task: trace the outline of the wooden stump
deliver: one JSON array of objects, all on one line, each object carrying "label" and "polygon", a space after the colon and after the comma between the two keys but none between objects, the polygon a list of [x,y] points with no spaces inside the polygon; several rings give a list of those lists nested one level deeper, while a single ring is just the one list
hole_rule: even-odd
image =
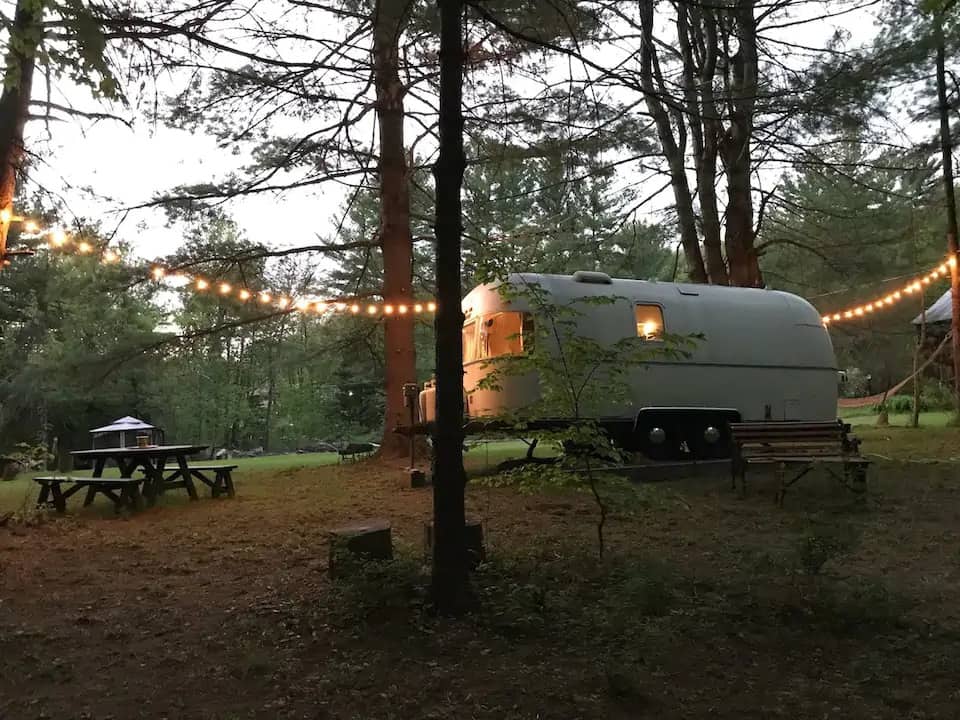
[{"label": "wooden stump", "polygon": [[[483,538],[483,528],[481,519],[467,516],[465,524],[465,532],[468,558],[471,569],[475,569],[486,560],[485,549]],[[433,520],[424,522],[424,541],[425,551],[428,557],[432,556],[433,551],[434,533]]]},{"label": "wooden stump", "polygon": [[337,573],[337,566],[352,556],[370,560],[393,560],[391,525],[388,521],[375,519],[359,522],[329,531],[330,543],[329,568],[331,576],[335,577]]},{"label": "wooden stump", "polygon": [[402,490],[425,488],[430,485],[429,479],[424,471],[413,468],[407,468],[399,478],[398,483],[398,488]]}]

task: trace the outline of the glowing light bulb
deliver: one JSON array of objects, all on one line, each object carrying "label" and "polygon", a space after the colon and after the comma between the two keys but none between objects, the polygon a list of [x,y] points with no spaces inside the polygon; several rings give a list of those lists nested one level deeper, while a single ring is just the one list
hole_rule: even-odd
[{"label": "glowing light bulb", "polygon": [[197,278],[196,283],[196,288],[201,291],[205,290],[209,288],[209,283],[205,279],[201,278]]},{"label": "glowing light bulb", "polygon": [[230,284],[225,282],[221,282],[218,288],[221,295],[228,295],[233,290]]},{"label": "glowing light bulb", "polygon": [[822,316],[821,320],[824,325],[828,325],[830,322],[831,318],[828,316]]},{"label": "glowing light bulb", "polygon": [[394,307],[391,305],[385,305],[384,308],[384,313],[388,315],[392,315],[394,311]]},{"label": "glowing light bulb", "polygon": [[844,317],[848,319],[853,317],[853,312],[849,310],[844,312]]},{"label": "glowing light bulb", "polygon": [[296,302],[295,306],[299,311],[304,311],[308,309],[310,305],[309,301],[305,300],[306,299],[301,299]]},{"label": "glowing light bulb", "polygon": [[3,224],[9,223],[12,219],[12,212],[9,208],[5,208],[0,211],[0,222],[5,223]]},{"label": "glowing light bulb", "polygon": [[266,292],[262,292],[259,296],[259,301],[263,304],[267,304],[271,302],[272,298],[270,294]]},{"label": "glowing light bulb", "polygon": [[892,294],[892,297],[896,300],[900,300],[902,296],[900,291],[897,291]]},{"label": "glowing light bulb", "polygon": [[104,253],[102,257],[104,263],[110,264],[118,260],[119,256],[113,251],[108,249]]},{"label": "glowing light bulb", "polygon": [[949,268],[947,264],[948,263],[944,263],[937,269],[941,272],[940,273],[944,274],[948,272]]},{"label": "glowing light bulb", "polygon": [[58,229],[51,232],[50,239],[51,244],[55,247],[60,247],[66,244],[68,240],[67,236],[65,232],[59,229]]},{"label": "glowing light bulb", "polygon": [[435,302],[429,302],[427,305],[427,310],[430,312],[435,312],[437,308],[437,306]]},{"label": "glowing light bulb", "polygon": [[952,267],[956,266],[956,257],[954,256],[950,256],[952,257],[948,258],[947,263],[950,267]]},{"label": "glowing light bulb", "polygon": [[833,315],[833,319],[834,321],[838,321],[841,320],[841,314],[839,313],[837,313]]},{"label": "glowing light bulb", "polygon": [[277,305],[282,309],[286,308],[290,304],[290,300],[286,297],[282,297],[277,300]]},{"label": "glowing light bulb", "polygon": [[423,310],[423,305],[418,303],[414,305],[414,312],[417,313],[421,313]]},{"label": "glowing light bulb", "polygon": [[340,312],[344,311],[347,307],[348,306],[344,303],[340,302],[335,304],[335,309]]},{"label": "glowing light bulb", "polygon": [[865,307],[865,311],[869,313],[874,311],[874,304],[872,303],[868,303]]},{"label": "glowing light bulb", "polygon": [[642,335],[649,338],[655,335],[658,329],[658,325],[653,321],[649,320],[642,323]]},{"label": "glowing light bulb", "polygon": [[408,313],[408,306],[406,305],[400,304],[397,309],[399,314],[404,315]]},{"label": "glowing light bulb", "polygon": [[243,289],[239,292],[238,296],[242,301],[246,301],[250,299],[251,294],[247,289]]},{"label": "glowing light bulb", "polygon": [[377,312],[377,307],[374,305],[369,305],[367,309],[368,314],[371,315],[375,315]]},{"label": "glowing light bulb", "polygon": [[929,277],[925,277],[922,279],[922,283],[925,284],[929,284],[931,283],[931,279]]},{"label": "glowing light bulb", "polygon": [[35,221],[31,220],[24,221],[23,230],[28,233],[36,233],[39,229],[39,225]]},{"label": "glowing light bulb", "polygon": [[904,288],[904,292],[908,294],[913,294],[914,290],[912,285],[909,285]]},{"label": "glowing light bulb", "polygon": [[353,304],[350,309],[353,314],[358,314],[360,311],[360,306],[357,304]]},{"label": "glowing light bulb", "polygon": [[315,305],[315,311],[319,314],[324,313],[328,308],[327,304],[323,302],[317,302]]},{"label": "glowing light bulb", "polygon": [[164,278],[166,274],[166,270],[162,267],[157,266],[152,269],[151,273],[154,279],[158,281]]}]

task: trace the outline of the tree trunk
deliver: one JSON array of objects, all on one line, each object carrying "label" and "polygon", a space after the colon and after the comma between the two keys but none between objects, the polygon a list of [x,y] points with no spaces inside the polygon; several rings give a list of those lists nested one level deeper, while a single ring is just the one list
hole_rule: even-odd
[{"label": "tree trunk", "polygon": [[264,452],[270,452],[272,436],[271,430],[276,390],[276,369],[275,365],[273,348],[272,345],[268,352],[268,382],[267,401],[265,411],[264,425],[263,444]]},{"label": "tree trunk", "polygon": [[949,258],[951,259],[951,284],[952,302],[951,343],[953,363],[953,378],[955,409],[960,413],[960,253],[958,253],[958,238],[957,213],[953,171],[952,146],[949,115],[950,109],[947,96],[945,61],[945,42],[943,28],[944,17],[942,12],[935,13],[936,67],[943,183],[945,195],[945,207],[947,219],[947,237]]},{"label": "tree trunk", "polygon": [[[0,211],[7,211],[12,217],[17,175],[22,166],[24,155],[24,128],[28,117],[37,46],[42,36],[41,23],[44,3],[36,0],[18,0],[6,58],[7,82],[0,98]],[[10,218],[0,223],[0,261],[4,260]]]},{"label": "tree trunk", "polygon": [[464,58],[462,28],[463,0],[438,0],[440,19],[439,155],[433,169],[435,188],[436,275],[438,308],[435,325],[437,413],[433,436],[434,451],[433,466],[435,540],[433,553],[432,590],[436,610],[442,614],[458,614],[466,610],[470,598],[465,530],[465,473],[463,465],[463,376],[461,336],[464,317],[461,308],[461,246],[462,224],[461,191],[466,163],[463,144],[462,90]]},{"label": "tree trunk", "polygon": [[731,285],[754,287],[762,285],[757,254],[754,247],[754,232],[751,175],[752,168],[751,145],[756,97],[758,90],[758,63],[756,29],[752,0],[740,0],[736,8],[730,11],[734,19],[733,26],[736,32],[737,49],[731,59],[729,95],[730,110],[729,127],[723,140],[723,156],[728,198],[726,212],[726,228],[725,243]]},{"label": "tree trunk", "polygon": [[926,304],[925,293],[921,291],[920,295],[921,317],[921,322],[920,331],[915,349],[913,361],[913,412],[911,425],[915,428],[919,428],[919,422],[921,395],[921,380],[919,370],[921,366],[922,354],[926,338],[926,313],[925,308]]},{"label": "tree trunk", "polygon": [[[711,284],[728,285],[729,279],[721,242],[721,224],[716,191],[716,178],[720,122],[713,90],[717,66],[718,52],[716,18],[712,10],[694,4],[689,6],[678,4],[676,9],[679,41],[681,53],[686,104],[686,121],[690,127],[693,144],[693,156],[701,214],[703,245],[707,275]],[[698,64],[694,46],[702,49]]]},{"label": "tree trunk", "polygon": [[647,107],[654,120],[663,153],[668,165],[675,202],[681,242],[687,262],[690,281],[697,283],[708,283],[708,278],[700,246],[692,197],[686,172],[685,149],[677,143],[669,115],[659,98],[668,94],[660,73],[655,41],[653,36],[654,14],[653,3],[645,0],[640,1],[640,15],[642,35],[641,56],[641,83]]},{"label": "tree trunk", "polygon": [[[383,295],[385,303],[395,306],[412,304],[412,234],[410,226],[409,180],[404,141],[404,88],[399,75],[399,39],[407,20],[408,2],[404,0],[376,0],[374,12],[374,57],[378,123],[379,127],[380,237],[384,268]],[[416,367],[413,313],[402,314],[385,315],[384,327],[386,411],[383,436],[381,442],[381,454],[386,457],[401,457],[405,455],[407,443],[404,437],[394,431],[396,427],[408,424],[407,411],[404,404],[403,384],[416,382]]]}]

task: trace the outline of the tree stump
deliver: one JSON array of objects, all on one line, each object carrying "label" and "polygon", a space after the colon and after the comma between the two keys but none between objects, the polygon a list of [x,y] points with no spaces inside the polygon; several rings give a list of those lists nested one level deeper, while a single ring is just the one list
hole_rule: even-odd
[{"label": "tree stump", "polygon": [[336,577],[338,564],[341,564],[350,557],[357,557],[367,560],[393,560],[391,525],[389,521],[374,519],[356,523],[331,530],[330,537],[329,571],[332,577]]},{"label": "tree stump", "polygon": [[[486,560],[485,549],[483,538],[483,528],[481,519],[467,516],[465,524],[465,535],[469,564],[471,569],[475,569]],[[433,552],[434,542],[434,526],[432,521],[424,521],[424,541],[426,556],[431,557]]]},{"label": "tree stump", "polygon": [[399,489],[403,490],[424,488],[430,485],[429,479],[424,471],[416,468],[408,468],[399,476],[398,485]]}]

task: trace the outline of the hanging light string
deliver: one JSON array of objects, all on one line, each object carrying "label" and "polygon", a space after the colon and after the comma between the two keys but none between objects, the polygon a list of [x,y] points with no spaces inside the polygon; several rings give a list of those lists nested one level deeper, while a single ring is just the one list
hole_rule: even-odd
[{"label": "hanging light string", "polygon": [[[290,312],[297,311],[321,315],[331,313],[370,317],[402,317],[436,312],[436,302],[411,299],[407,301],[387,302],[368,302],[353,298],[324,299],[315,296],[299,297],[263,290],[256,291],[244,286],[235,286],[229,283],[155,263],[151,265],[150,278],[157,283],[173,289],[190,290],[198,294],[207,294]],[[0,210],[0,223],[22,222],[21,236],[32,242],[34,248],[52,251],[71,252],[96,258],[103,264],[117,264],[122,258],[120,251],[107,247],[99,247],[87,241],[77,240],[61,228],[43,228],[37,221],[14,215],[8,210]],[[29,254],[30,249],[12,250],[8,255]],[[5,256],[2,264],[9,265],[11,260]]]},{"label": "hanging light string", "polygon": [[900,301],[906,296],[921,292],[924,288],[939,280],[950,276],[951,269],[956,263],[955,256],[950,256],[946,261],[926,274],[916,277],[904,286],[893,292],[861,305],[853,306],[826,314],[821,317],[825,326],[848,320],[856,320],[888,309]]}]

